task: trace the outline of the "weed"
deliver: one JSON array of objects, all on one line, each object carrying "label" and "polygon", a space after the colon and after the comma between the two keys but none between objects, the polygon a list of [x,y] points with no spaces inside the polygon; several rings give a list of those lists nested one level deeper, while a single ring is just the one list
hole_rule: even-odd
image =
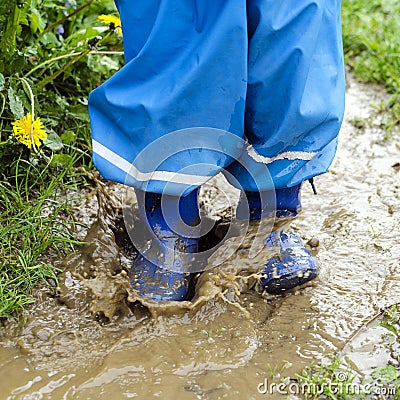
[{"label": "weed", "polygon": [[345,400],[352,399],[360,399],[365,397],[365,394],[356,383],[357,373],[347,366],[344,366],[340,358],[336,356],[331,358],[330,363],[310,366],[306,368],[302,371],[301,375],[297,374],[296,377],[299,383],[304,390],[304,395],[306,399],[317,399],[323,396],[328,399],[336,400],[341,399]]},{"label": "weed", "polygon": [[[96,1],[62,0],[51,1],[39,0],[15,2],[0,0],[0,228],[0,319],[12,316],[18,317],[18,311],[33,301],[32,290],[38,283],[56,279],[57,270],[49,262],[48,253],[62,255],[71,250],[75,242],[72,236],[71,229],[74,223],[70,215],[70,203],[63,193],[66,188],[77,188],[86,182],[79,170],[92,168],[89,120],[87,109],[88,93],[122,66],[122,43],[113,0]],[[101,14],[105,19],[105,23],[98,19]]]},{"label": "weed", "polygon": [[366,119],[357,117],[355,117],[351,119],[350,123],[356,128],[360,130],[366,129],[367,123]]},{"label": "weed", "polygon": [[400,3],[396,0],[343,0],[342,12],[343,26],[343,38],[345,53],[345,60],[355,73],[358,78],[364,81],[384,84],[393,97],[380,109],[385,116],[383,123],[385,130],[390,131],[400,123],[400,104],[398,100],[400,93],[400,44],[399,40],[400,14]]},{"label": "weed", "polygon": [[[60,187],[65,181],[65,175],[69,168],[64,169],[48,180],[50,164],[42,168],[36,167],[24,160],[20,159],[14,163],[13,168],[15,172],[14,176],[7,181],[0,181],[0,319],[10,317],[25,306],[33,301],[32,290],[40,282],[46,282],[50,279],[56,280],[57,269],[44,260],[43,256],[50,248],[61,256],[70,250],[74,244],[79,244],[72,237],[70,228],[72,223],[68,208],[68,199],[63,200],[60,196]],[[28,164],[27,169],[20,168],[21,164]]]},{"label": "weed", "polygon": [[394,304],[387,309],[385,310],[381,324],[384,327],[390,331],[397,336],[400,341],[400,304]]}]

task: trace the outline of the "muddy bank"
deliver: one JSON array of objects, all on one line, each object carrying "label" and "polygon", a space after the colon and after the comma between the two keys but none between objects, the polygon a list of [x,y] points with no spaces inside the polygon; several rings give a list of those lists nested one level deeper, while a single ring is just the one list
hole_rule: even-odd
[{"label": "muddy bank", "polygon": [[[173,305],[166,311],[139,302],[125,274],[135,254],[127,241],[120,215],[118,199],[124,196],[124,189],[113,186],[100,195],[101,218],[93,224],[88,233],[89,244],[63,262],[64,271],[60,278],[60,287],[54,292],[45,287],[37,293],[39,301],[31,307],[24,328],[10,322],[1,331],[0,370],[0,386],[6,399],[114,399],[162,397],[168,399],[257,399],[267,397],[258,393],[257,387],[265,378],[272,379],[271,368],[283,369],[282,375],[293,376],[304,367],[342,349],[368,318],[379,313],[380,309],[400,301],[399,274],[400,171],[394,167],[400,161],[398,136],[388,140],[379,128],[379,120],[370,104],[380,102],[381,91],[349,80],[346,121],[342,129],[337,157],[329,172],[316,180],[318,196],[305,184],[303,191],[303,212],[291,225],[307,242],[312,238],[321,268],[321,277],[308,287],[278,296],[263,296],[256,290],[254,278],[243,278],[245,271],[257,269],[259,260],[246,258],[246,242],[224,265],[201,276],[192,302]],[[228,216],[225,193],[235,202],[239,194],[219,176],[212,186],[205,187],[202,194],[204,209],[210,217],[219,220]],[[391,357],[379,352],[358,350],[355,344],[351,350],[355,367],[364,372],[376,366],[386,364]],[[95,202],[91,196],[88,209],[89,221],[96,220]],[[111,192],[112,200],[104,198]],[[360,125],[353,122],[367,121]]]}]

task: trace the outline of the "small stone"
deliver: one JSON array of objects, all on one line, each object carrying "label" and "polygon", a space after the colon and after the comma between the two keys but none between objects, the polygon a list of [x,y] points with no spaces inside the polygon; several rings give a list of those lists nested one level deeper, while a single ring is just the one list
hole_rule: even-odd
[{"label": "small stone", "polygon": [[44,328],[43,329],[39,329],[36,333],[35,331],[35,335],[39,340],[44,341],[48,341],[51,335],[50,331]]},{"label": "small stone", "polygon": [[393,168],[397,171],[400,171],[400,162],[397,162],[393,164],[392,167]]},{"label": "small stone", "polygon": [[319,247],[320,243],[318,238],[312,238],[306,243],[311,247]]}]

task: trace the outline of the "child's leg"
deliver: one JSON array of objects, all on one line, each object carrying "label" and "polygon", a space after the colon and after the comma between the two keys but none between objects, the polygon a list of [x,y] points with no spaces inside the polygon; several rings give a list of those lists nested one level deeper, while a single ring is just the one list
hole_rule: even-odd
[{"label": "child's leg", "polygon": [[[338,134],[343,117],[345,89],[340,14],[340,0],[249,0],[248,6],[249,46],[248,87],[246,106],[245,133],[250,144],[239,160],[228,168],[240,184],[240,188],[244,189],[238,209],[239,218],[244,203],[249,204],[250,218],[258,218],[268,213],[275,212],[276,217],[295,216],[300,209],[300,188],[303,181],[325,172],[331,163],[335,154]],[[318,271],[316,259],[305,249],[298,235],[284,231],[273,231],[266,239],[267,246],[280,249],[280,256],[268,260],[263,271],[265,275],[260,284],[269,292],[278,293],[306,282],[316,277]]]},{"label": "child's leg", "polygon": [[[126,65],[90,94],[89,103],[93,142],[93,161],[104,177],[130,185],[142,190],[158,193],[177,194],[203,183],[227,166],[241,151],[235,139],[243,138],[245,101],[247,86],[247,33],[245,0],[217,0],[209,1],[187,0],[147,0],[136,2],[129,0],[117,0],[117,5],[120,12],[123,30]],[[217,133],[226,131],[232,134],[220,139]],[[172,179],[176,185],[167,184]],[[178,131],[176,135],[170,133]]]},{"label": "child's leg", "polygon": [[[336,150],[338,133],[343,119],[345,87],[340,12],[340,0],[248,0],[247,8],[249,37],[248,84],[246,103],[245,126],[245,134],[249,142],[249,146],[239,159],[246,167],[234,162],[228,169],[240,183],[241,189],[250,190],[264,190],[289,187],[299,184],[305,180],[325,172],[333,160]],[[265,173],[265,168],[259,168],[260,163],[266,165],[272,179],[258,176]]]}]

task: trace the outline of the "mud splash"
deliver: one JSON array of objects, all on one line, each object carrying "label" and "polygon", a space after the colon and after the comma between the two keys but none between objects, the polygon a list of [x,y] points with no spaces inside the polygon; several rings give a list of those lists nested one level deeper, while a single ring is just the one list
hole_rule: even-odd
[{"label": "mud splash", "polygon": [[[321,266],[321,276],[312,286],[279,296],[263,296],[257,292],[254,278],[246,279],[244,271],[257,271],[259,260],[246,257],[246,242],[224,266],[201,275],[192,301],[162,307],[143,302],[130,287],[126,272],[135,254],[127,239],[120,216],[117,185],[99,192],[101,218],[94,222],[87,234],[88,243],[77,253],[63,261],[60,286],[53,294],[45,287],[37,292],[38,301],[29,311],[24,327],[8,322],[1,333],[0,384],[5,399],[114,399],[162,397],[168,399],[257,399],[265,397],[256,390],[266,377],[272,381],[271,370],[284,368],[285,376],[293,376],[304,367],[342,349],[364,323],[381,309],[400,300],[399,283],[400,248],[398,244],[400,213],[399,171],[394,167],[400,160],[398,139],[385,140],[371,104],[379,102],[380,91],[350,80],[347,99],[347,113],[337,157],[329,173],[315,180],[320,196],[313,196],[307,185],[303,191],[303,213],[291,224],[305,239],[318,248],[317,256]],[[229,217],[225,195],[234,200],[239,195],[219,176],[213,186],[204,187],[202,197],[207,214],[219,222],[219,229],[223,229],[224,218]],[[388,357],[371,351],[354,355],[354,361],[362,372],[388,362]],[[356,119],[369,120],[372,126],[354,127],[350,122]]]}]

